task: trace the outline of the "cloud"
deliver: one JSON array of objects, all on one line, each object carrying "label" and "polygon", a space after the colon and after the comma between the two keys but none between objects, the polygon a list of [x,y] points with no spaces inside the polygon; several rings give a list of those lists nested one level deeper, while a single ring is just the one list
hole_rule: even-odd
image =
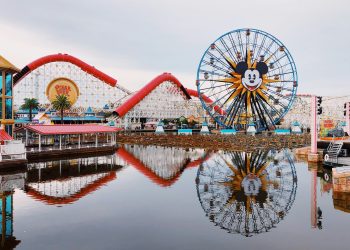
[{"label": "cloud", "polygon": [[193,88],[198,64],[202,55],[209,44],[225,32],[238,28],[251,27],[265,30],[280,39],[288,48],[296,61],[300,82],[298,91],[326,95],[343,95],[347,77],[347,61],[350,56],[348,48],[350,41],[348,16],[349,2],[340,0],[332,1],[319,1],[305,0],[301,2],[277,0],[223,1],[188,1],[183,0],[173,1],[109,1],[105,0],[95,1],[88,0],[80,1],[47,1],[43,0],[29,1],[12,0],[7,2],[7,9],[12,11],[4,11],[0,17],[0,28],[6,28],[6,36],[1,39],[2,53],[20,67],[43,55],[60,52],[75,55],[102,70],[108,69],[108,73],[135,89],[150,81],[155,76],[165,71],[171,72],[180,79],[185,79],[185,86]]}]

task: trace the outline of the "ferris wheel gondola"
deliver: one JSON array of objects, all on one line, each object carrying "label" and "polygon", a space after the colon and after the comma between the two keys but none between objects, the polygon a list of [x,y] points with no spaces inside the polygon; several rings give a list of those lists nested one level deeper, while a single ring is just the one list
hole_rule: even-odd
[{"label": "ferris wheel gondola", "polygon": [[[263,31],[255,29],[239,29],[227,33],[220,37],[207,48],[200,62],[197,72],[197,90],[203,106],[208,113],[222,126],[227,128],[234,127],[238,129],[242,129],[246,128],[248,124],[254,123],[258,130],[262,130],[274,128],[291,107],[295,97],[298,84],[296,67],[293,59],[287,48],[275,37]],[[203,95],[212,100],[212,102],[204,102]]]}]

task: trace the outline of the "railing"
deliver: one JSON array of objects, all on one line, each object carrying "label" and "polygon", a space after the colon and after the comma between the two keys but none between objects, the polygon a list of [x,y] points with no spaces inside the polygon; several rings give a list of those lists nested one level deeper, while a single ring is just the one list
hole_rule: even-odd
[{"label": "railing", "polygon": [[24,145],[21,141],[17,140],[12,140],[14,141],[6,141],[4,145],[0,145],[0,161],[7,160],[13,160],[22,159],[26,159],[26,153]]},{"label": "railing", "polygon": [[343,145],[343,141],[338,141],[332,140],[334,141],[331,141],[327,148],[327,153],[326,153],[324,158],[324,162],[333,163],[338,163],[338,156],[341,150]]},{"label": "railing", "polygon": [[98,143],[96,146],[96,143],[85,143],[80,145],[76,144],[65,145],[61,145],[61,147],[58,145],[41,145],[41,150],[38,149],[40,148],[36,146],[34,147],[28,147],[27,145],[26,152],[29,153],[38,152],[42,152],[58,150],[72,150],[88,148],[92,148],[111,147],[116,145],[116,143],[114,142],[106,142],[104,143]]}]

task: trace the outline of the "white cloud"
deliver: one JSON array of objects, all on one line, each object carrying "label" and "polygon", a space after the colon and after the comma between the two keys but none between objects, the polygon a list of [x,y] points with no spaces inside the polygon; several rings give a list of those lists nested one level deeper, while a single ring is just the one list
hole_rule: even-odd
[{"label": "white cloud", "polygon": [[231,0],[201,1],[180,0],[176,1],[155,0],[151,1],[109,1],[105,0],[95,1],[90,0],[78,1],[63,0],[59,1],[47,1],[43,0],[29,1],[12,0],[7,2],[9,12],[2,12],[0,28],[8,35],[0,40],[3,55],[20,67],[43,55],[60,52],[73,54],[118,79],[120,83],[125,84],[131,89],[137,89],[159,74],[165,71],[171,72],[181,80],[185,81],[184,86],[195,88],[194,81],[198,64],[203,52],[210,43],[223,33],[237,28],[250,27],[265,30],[280,39],[288,48],[296,61],[300,82],[298,91],[326,95],[343,95],[346,90],[348,61],[350,54],[348,47],[350,41],[348,15],[349,4],[346,0],[324,1],[307,0],[301,1],[265,0],[235,1]]}]

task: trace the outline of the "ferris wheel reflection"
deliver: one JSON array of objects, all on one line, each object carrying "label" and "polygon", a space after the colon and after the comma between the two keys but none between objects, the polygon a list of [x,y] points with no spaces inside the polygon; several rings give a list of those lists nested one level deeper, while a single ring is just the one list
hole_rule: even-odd
[{"label": "ferris wheel reflection", "polygon": [[239,234],[248,237],[268,231],[273,228],[282,220],[283,220],[292,206],[295,198],[297,187],[297,179],[295,167],[290,153],[286,150],[278,152],[258,150],[250,153],[244,152],[219,152],[209,161],[205,162],[199,167],[196,178],[197,194],[202,207],[211,222],[230,233]]}]

